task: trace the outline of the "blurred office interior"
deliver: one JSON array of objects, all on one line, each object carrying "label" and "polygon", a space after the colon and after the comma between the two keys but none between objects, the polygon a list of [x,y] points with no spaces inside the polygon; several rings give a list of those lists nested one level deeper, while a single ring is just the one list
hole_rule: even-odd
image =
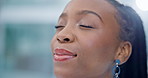
[{"label": "blurred office interior", "polygon": [[[58,17],[61,13],[65,6],[70,0],[0,0],[0,78],[55,78],[54,74],[53,73],[53,68],[52,57],[50,47],[50,40],[51,40],[53,36],[55,31],[54,26],[54,24],[55,26],[58,19]],[[132,6],[138,13],[141,17],[144,23],[144,26],[147,39],[147,45],[148,43],[148,5],[148,1],[143,2],[141,2],[145,0],[119,0],[124,4]],[[147,48],[148,50],[148,45]]]}]

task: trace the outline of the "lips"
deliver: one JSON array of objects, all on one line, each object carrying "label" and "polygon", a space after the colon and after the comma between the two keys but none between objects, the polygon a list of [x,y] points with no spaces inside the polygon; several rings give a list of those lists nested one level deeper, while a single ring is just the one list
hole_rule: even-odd
[{"label": "lips", "polygon": [[76,57],[78,55],[74,53],[64,49],[55,49],[54,56],[54,60],[57,61],[64,61],[72,59]]}]

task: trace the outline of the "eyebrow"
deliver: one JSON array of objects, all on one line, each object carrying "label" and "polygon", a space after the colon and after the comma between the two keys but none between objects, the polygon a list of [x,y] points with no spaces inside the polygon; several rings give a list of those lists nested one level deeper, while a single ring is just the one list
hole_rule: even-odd
[{"label": "eyebrow", "polygon": [[[81,11],[77,13],[78,15],[87,14],[92,14],[97,16],[97,18],[98,16],[102,23],[103,23],[102,17],[98,14],[95,12],[88,10],[85,10]],[[66,14],[68,13],[62,13],[60,16],[60,18],[69,16]]]},{"label": "eyebrow", "polygon": [[67,13],[62,13],[59,18],[65,17],[68,16]]},{"label": "eyebrow", "polygon": [[80,15],[85,14],[92,14],[97,16],[97,18],[98,16],[102,23],[103,23],[102,17],[100,15],[93,11],[88,10],[84,10],[77,13]]}]

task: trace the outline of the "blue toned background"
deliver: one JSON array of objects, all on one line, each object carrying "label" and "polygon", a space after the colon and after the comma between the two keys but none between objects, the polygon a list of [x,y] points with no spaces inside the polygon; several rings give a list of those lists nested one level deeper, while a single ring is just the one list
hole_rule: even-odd
[{"label": "blue toned background", "polygon": [[[53,66],[51,53],[50,46],[50,42],[54,34],[54,24],[55,26],[58,19],[58,18],[65,6],[70,0],[0,0],[0,78],[55,78],[53,72]],[[145,11],[138,8],[136,2],[135,4],[135,0],[119,0],[122,2],[133,7],[139,14],[143,20],[144,22],[145,29],[147,40],[148,42],[148,11]]]}]

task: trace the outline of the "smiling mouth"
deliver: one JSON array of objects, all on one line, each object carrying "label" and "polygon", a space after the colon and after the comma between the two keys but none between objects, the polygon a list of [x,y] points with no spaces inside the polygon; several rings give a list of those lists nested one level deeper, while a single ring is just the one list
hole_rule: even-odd
[{"label": "smiling mouth", "polygon": [[55,51],[53,55],[54,55],[54,60],[57,61],[66,61],[74,58],[77,57],[77,54],[71,52],[64,49],[55,49]]}]

